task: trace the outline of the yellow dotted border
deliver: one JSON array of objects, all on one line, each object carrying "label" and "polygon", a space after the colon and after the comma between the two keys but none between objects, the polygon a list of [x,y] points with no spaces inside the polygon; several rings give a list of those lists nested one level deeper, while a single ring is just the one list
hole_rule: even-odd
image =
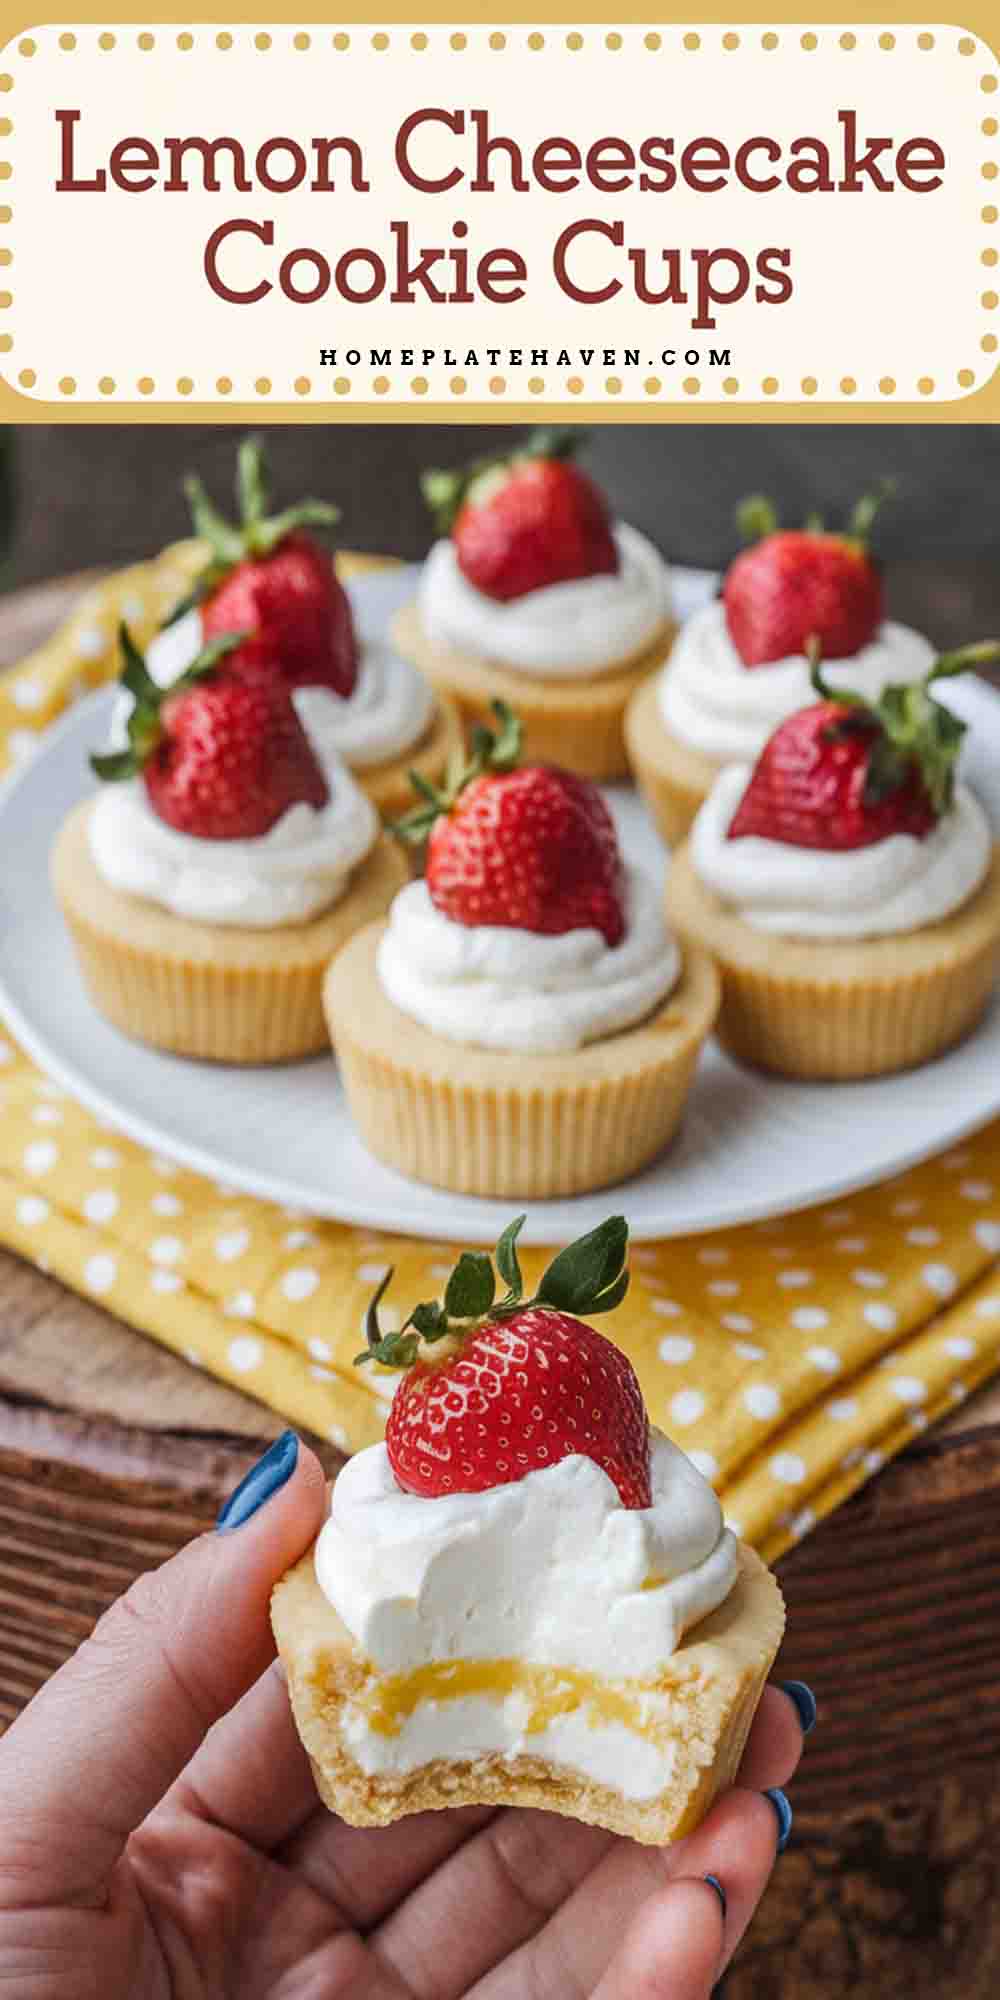
[{"label": "yellow dotted border", "polygon": [[[685,31],[666,52],[696,54],[717,42],[726,53],[756,47],[768,52],[795,41],[804,53],[821,50],[849,52],[875,44],[886,53],[905,46],[911,32],[921,53],[934,51],[956,34],[958,55],[972,58],[984,45],[970,34],[949,29],[940,34],[922,30],[747,30],[720,27]],[[625,35],[617,30],[539,30],[514,27],[484,31],[488,48],[498,52],[524,45],[533,52],[554,45],[575,53],[598,40],[606,51],[616,53],[625,46]],[[468,33],[443,27],[434,35],[399,27],[393,31],[360,29],[354,38],[380,53],[405,43],[410,51],[462,52],[471,45]],[[221,376],[201,393],[214,397],[316,399],[324,393],[308,376],[298,375],[286,386],[261,375],[249,386]],[[154,32],[144,29],[133,35],[95,29],[98,48],[105,53],[120,48],[152,52],[158,45],[192,52],[197,36],[189,30]],[[343,53],[353,46],[350,32],[286,30],[289,44],[297,53],[324,46]],[[393,391],[392,378],[380,374],[369,379],[337,375],[329,387],[336,398],[370,394],[382,399]],[[876,384],[879,399],[910,400],[935,394],[936,379],[922,374],[912,386],[885,374]],[[572,375],[563,384],[573,397],[602,390],[609,400],[622,394],[626,384],[617,375],[589,385],[586,377]],[[823,396],[820,379],[808,374],[785,386],[786,398]],[[95,385],[98,396],[132,399],[131,385],[102,374]],[[284,38],[262,29],[246,28],[256,50],[265,54]],[[664,53],[665,37],[659,30],[633,28],[650,54]],[[215,49],[226,52],[237,45],[241,30],[211,30]],[[90,393],[71,375],[58,379],[58,395],[67,399]],[[980,91],[989,98],[1000,90],[1000,72],[988,69],[979,79]],[[777,377],[764,376],[755,391],[769,400],[781,394],[783,386]],[[39,51],[36,37],[25,33],[16,43],[17,55],[28,61]],[[984,314],[1000,310],[1000,292],[988,285],[979,296]],[[956,372],[956,385],[965,392],[977,387],[977,369],[965,366]],[[63,29],[58,36],[58,50],[70,54],[81,46],[79,33]],[[191,398],[198,386],[193,376],[179,375],[172,384],[178,397]],[[502,376],[492,376],[487,385],[491,397],[520,392]],[[1000,178],[1000,159],[990,156],[981,162],[981,177],[988,183]],[[1000,346],[998,334],[985,330],[979,341],[981,354],[992,358]],[[859,394],[857,378],[846,375],[837,382],[837,394],[848,400]],[[17,384],[28,392],[37,387],[37,372],[26,365],[17,370]],[[644,396],[655,399],[665,392],[662,378],[650,375],[641,383]],[[1000,265],[1000,252],[989,242],[980,252],[980,263],[986,270]],[[682,395],[697,398],[705,384],[695,375],[681,379]],[[996,116],[984,116],[979,124],[982,137],[995,140],[1000,129]],[[986,203],[979,215],[984,227],[994,228],[1000,215],[997,205]],[[158,384],[145,374],[135,380],[135,392],[144,397],[154,395]],[[410,395],[422,398],[430,389],[426,377],[416,375],[407,384]],[[458,374],[446,384],[452,398],[464,396],[470,384]],[[725,397],[736,396],[746,385],[728,375],[720,384]],[[545,379],[534,375],[526,383],[530,396],[544,394]],[[0,72],[0,95],[15,89],[14,72]],[[14,334],[0,331],[0,355],[14,350]],[[0,288],[0,313],[14,306],[13,291]],[[0,158],[0,183],[12,179],[13,162]],[[12,118],[0,117],[0,141],[14,133]],[[0,203],[0,229],[12,222],[12,206]],[[10,266],[14,253],[0,243],[0,266]]]}]

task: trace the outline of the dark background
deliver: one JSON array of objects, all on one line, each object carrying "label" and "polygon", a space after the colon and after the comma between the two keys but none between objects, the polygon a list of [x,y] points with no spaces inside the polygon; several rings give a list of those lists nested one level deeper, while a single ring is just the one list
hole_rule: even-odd
[{"label": "dark background", "polygon": [[[886,563],[891,609],[924,625],[941,644],[978,635],[1000,623],[1000,429],[986,426],[780,426],[763,423],[748,426],[622,425],[594,427],[582,458],[604,483],[619,514],[641,528],[675,561],[715,566],[735,550],[734,502],[749,490],[770,492],[790,526],[818,507],[833,522],[845,518],[857,496],[887,475],[897,480],[897,492],[877,527],[876,547]],[[197,468],[217,499],[229,502],[237,428],[226,426],[100,426],[25,426],[14,434],[15,537],[5,580],[12,587],[92,565],[114,565],[140,557],[188,530],[180,483],[185,470]],[[431,533],[418,488],[419,470],[429,463],[455,464],[520,434],[504,426],[346,425],[268,426],[276,498],[283,504],[308,492],[338,500],[342,510],[341,537],[345,545],[415,557],[425,552]]]}]

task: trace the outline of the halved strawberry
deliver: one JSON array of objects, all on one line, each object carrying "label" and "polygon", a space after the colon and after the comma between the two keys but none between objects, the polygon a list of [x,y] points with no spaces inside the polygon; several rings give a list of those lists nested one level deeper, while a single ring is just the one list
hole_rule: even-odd
[{"label": "halved strawberry", "polygon": [[469,926],[496,925],[555,935],[585,926],[599,930],[612,947],[621,942],[625,929],[624,870],[613,819],[595,784],[553,765],[518,765],[521,727],[505,703],[494,702],[498,731],[480,727],[474,732],[472,757],[439,788],[410,773],[422,801],[394,829],[413,844],[428,839],[425,873],[428,891],[436,907],[452,920]]},{"label": "halved strawberry", "polygon": [[802,530],[781,530],[772,504],[759,495],[743,503],[737,515],[742,533],[754,543],[735,558],[725,577],[722,594],[729,633],[744,665],[753,667],[804,653],[810,637],[818,639],[827,660],[852,656],[873,640],[883,616],[882,580],[870,552],[868,536],[888,487],[858,503],[845,534],[826,531],[815,519]]},{"label": "halved strawberry", "polygon": [[128,749],[90,758],[95,774],[105,782],[119,782],[141,774],[153,809],[162,821],[181,832],[205,840],[253,839],[265,834],[293,806],[302,802],[319,809],[329,798],[326,781],[297,715],[288,687],[273,669],[244,662],[238,674],[218,671],[218,662],[240,648],[241,635],[228,634],[212,640],[177,682],[165,691],[153,681],[124,624],[119,635],[125,662],[121,683],[133,697]]},{"label": "halved strawberry", "polygon": [[173,610],[170,623],[195,605],[200,607],[204,637],[238,629],[247,636],[230,664],[235,673],[247,664],[280,671],[291,688],[319,685],[342,697],[352,694],[358,675],[358,650],[349,601],[336,576],[331,556],[305,530],[312,526],[332,526],[339,518],[339,510],[329,503],[308,499],[268,517],[267,469],[262,441],[247,437],[239,446],[237,472],[238,527],[230,523],[215,509],[200,480],[192,475],[184,482],[196,533],[209,544],[210,559],[188,596]]},{"label": "halved strawberry", "polygon": [[618,570],[619,560],[605,497],[591,480],[570,461],[584,439],[579,430],[545,429],[534,432],[520,449],[478,460],[461,472],[430,470],[422,477],[422,489],[440,534],[452,534],[458,565],[472,586],[497,601],[508,601],[553,584]]},{"label": "halved strawberry", "polygon": [[816,646],[811,649],[811,679],[820,700],[785,720],[766,743],[728,830],[730,840],[755,836],[792,845],[829,851],[845,851],[868,846],[899,833],[926,838],[953,802],[956,760],[967,725],[930,695],[931,684],[1000,658],[1000,644],[989,640],[940,657],[922,681],[886,687],[875,703],[847,690],[831,689],[823,675]]},{"label": "halved strawberry", "polygon": [[534,1297],[526,1300],[516,1246],[524,1216],[511,1223],[496,1246],[496,1267],[508,1290],[498,1301],[492,1259],[481,1251],[464,1251],[448,1281],[443,1300],[414,1307],[399,1333],[381,1334],[377,1307],[393,1273],[386,1274],[368,1310],[366,1349],[355,1360],[405,1370],[389,1411],[385,1442],[396,1482],[406,1491],[426,1497],[485,1490],[516,1481],[576,1453],[592,1458],[616,1485],[625,1508],[638,1509],[651,1505],[648,1417],[635,1370],[620,1349],[577,1316],[611,1311],[627,1291],[627,1223],[615,1216],[559,1254],[545,1271]]}]

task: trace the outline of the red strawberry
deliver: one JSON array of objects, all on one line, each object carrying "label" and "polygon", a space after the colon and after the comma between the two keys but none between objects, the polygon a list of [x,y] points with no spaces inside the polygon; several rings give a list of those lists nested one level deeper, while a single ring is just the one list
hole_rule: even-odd
[{"label": "red strawberry", "polygon": [[594,483],[570,461],[582,439],[578,431],[536,431],[520,451],[475,462],[464,472],[429,471],[421,485],[440,532],[452,534],[459,567],[473,587],[497,601],[507,601],[553,584],[617,571],[619,562],[606,500]]},{"label": "red strawberry", "polygon": [[[544,1275],[534,1298],[526,1301],[515,1247],[523,1216],[506,1229],[496,1251],[497,1267],[509,1290],[497,1303],[492,1259],[483,1252],[464,1252],[449,1280],[442,1303],[417,1306],[400,1333],[382,1337],[376,1309],[392,1273],[387,1274],[368,1312],[368,1348],[358,1358],[406,1370],[390,1408],[385,1441],[395,1480],[404,1490],[427,1497],[481,1491],[513,1482],[577,1452],[593,1459],[615,1484],[627,1509],[651,1505],[648,1420],[637,1376],[623,1353],[576,1314],[610,1311],[625,1295],[627,1224],[615,1216],[557,1256]],[[437,1341],[444,1343],[440,1359],[432,1351]]]},{"label": "red strawberry", "polygon": [[246,439],[239,448],[237,490],[242,525],[233,527],[215,510],[200,481],[192,476],[185,483],[197,533],[210,545],[211,557],[192,594],[173,612],[173,619],[196,602],[200,607],[205,637],[239,630],[248,636],[230,661],[230,672],[240,672],[245,664],[279,670],[290,688],[320,684],[343,698],[351,694],[357,680],[358,652],[349,600],[336,576],[330,556],[305,530],[309,525],[330,525],[338,519],[338,509],[323,502],[308,500],[268,518],[265,457],[259,439]]},{"label": "red strawberry", "polygon": [[549,764],[516,766],[520,737],[519,724],[503,703],[493,703],[501,727],[496,735],[485,729],[476,730],[472,760],[443,791],[420,781],[422,801],[396,828],[414,843],[427,837],[426,882],[433,903],[450,919],[469,926],[498,925],[554,936],[583,926],[598,929],[612,947],[625,935],[624,872],[613,819],[595,784]]},{"label": "red strawberry", "polygon": [[1000,645],[988,641],[940,658],[922,681],[887,687],[877,703],[847,692],[832,691],[824,681],[815,649],[812,664],[812,681],[821,701],[790,716],[773,734],[760,757],[730,825],[729,839],[757,836],[800,847],[842,851],[868,846],[898,833],[923,838],[932,831],[953,800],[955,763],[966,725],[929,695],[931,683],[1000,657]]},{"label": "red strawberry", "polygon": [[860,501],[846,534],[833,534],[811,526],[801,531],[780,531],[771,504],[759,499],[745,502],[739,516],[743,530],[761,537],[734,559],[726,576],[722,593],[728,630],[744,665],[752,667],[804,653],[811,637],[819,640],[825,659],[851,657],[872,640],[882,620],[882,583],[866,541],[882,495]]},{"label": "red strawberry", "polygon": [[123,625],[120,637],[127,664],[121,681],[133,696],[128,750],[92,758],[93,769],[103,780],[118,781],[142,774],[151,805],[160,819],[180,832],[207,840],[252,839],[266,834],[291,806],[304,802],[318,809],[328,801],[327,785],[283,679],[271,669],[244,664],[238,675],[216,671],[215,662],[240,644],[234,635],[213,641],[176,684],[166,691],[155,685]]}]

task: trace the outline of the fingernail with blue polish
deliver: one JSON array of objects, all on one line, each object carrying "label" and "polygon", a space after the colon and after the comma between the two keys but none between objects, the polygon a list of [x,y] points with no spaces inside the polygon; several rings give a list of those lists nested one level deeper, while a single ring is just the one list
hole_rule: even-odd
[{"label": "fingernail with blue polish", "polygon": [[776,1788],[768,1788],[764,1794],[773,1806],[778,1822],[777,1854],[782,1854],[787,1847],[793,1821],[792,1808],[783,1790]]},{"label": "fingernail with blue polish", "polygon": [[223,1505],[216,1522],[217,1530],[225,1532],[243,1525],[289,1480],[295,1470],[300,1443],[295,1432],[289,1428],[276,1440],[248,1472]]},{"label": "fingernail with blue polish", "polygon": [[716,1893],[720,1902],[723,1919],[724,1921],[727,1914],[727,1896],[723,1885],[719,1878],[712,1874],[707,1874],[704,1878],[706,1882]]},{"label": "fingernail with blue polish", "polygon": [[807,1684],[801,1681],[793,1680],[779,1684],[782,1690],[791,1700],[797,1711],[803,1735],[808,1735],[816,1723],[818,1710],[815,1696]]}]

